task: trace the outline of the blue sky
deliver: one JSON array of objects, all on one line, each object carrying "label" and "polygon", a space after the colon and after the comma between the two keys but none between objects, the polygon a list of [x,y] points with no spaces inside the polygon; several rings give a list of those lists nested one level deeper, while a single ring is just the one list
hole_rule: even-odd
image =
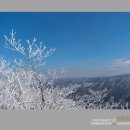
[{"label": "blue sky", "polygon": [[27,39],[31,39],[35,36],[38,40],[43,41],[48,48],[52,47],[56,48],[56,52],[52,56],[48,58],[48,64],[42,68],[43,70],[52,69],[56,69],[62,67],[65,69],[66,76],[78,77],[79,76],[105,76],[121,74],[130,73],[130,13],[0,13],[0,55],[4,55],[6,57],[10,59],[17,58],[18,54],[14,52],[13,53],[9,50],[3,48],[4,43],[4,39],[3,35],[6,34],[8,35],[11,29],[15,29],[18,38],[22,39],[24,47],[26,46],[25,41]]}]

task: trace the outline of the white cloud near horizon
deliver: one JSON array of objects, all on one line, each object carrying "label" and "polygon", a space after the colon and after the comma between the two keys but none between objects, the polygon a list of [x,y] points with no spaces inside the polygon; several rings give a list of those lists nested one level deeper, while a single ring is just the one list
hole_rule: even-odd
[{"label": "white cloud near horizon", "polygon": [[130,59],[120,58],[122,59],[117,59],[113,61],[112,60],[112,64],[111,62],[110,64],[105,66],[103,71],[103,68],[102,71],[104,74],[104,75],[109,76],[117,75],[126,74],[130,74]]},{"label": "white cloud near horizon", "polygon": [[97,66],[99,67],[95,66],[92,70],[92,67],[91,69],[86,66],[85,68],[81,66],[79,68],[75,69],[75,67],[72,68],[67,70],[66,72],[67,76],[72,77],[91,77],[106,76],[110,76],[119,75],[126,74],[130,74],[130,59],[120,58],[122,59],[116,59],[114,60],[109,64],[102,66]]},{"label": "white cloud near horizon", "polygon": [[111,71],[112,70],[116,70],[120,69],[125,70],[123,69],[127,70],[126,69],[130,70],[130,59],[117,59],[115,60],[114,60],[110,66]]}]

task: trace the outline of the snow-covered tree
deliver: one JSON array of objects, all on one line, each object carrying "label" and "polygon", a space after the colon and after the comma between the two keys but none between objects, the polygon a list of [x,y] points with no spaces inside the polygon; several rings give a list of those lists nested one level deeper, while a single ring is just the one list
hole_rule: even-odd
[{"label": "snow-covered tree", "polygon": [[[52,84],[52,82],[55,78],[53,72],[53,75],[49,75],[49,71],[47,74],[41,74],[37,72],[37,68],[41,66],[45,65],[46,62],[45,59],[50,56],[54,53],[55,49],[51,48],[52,49],[47,50],[45,44],[44,46],[42,42],[38,42],[35,36],[32,42],[28,40],[26,41],[28,46],[24,46],[21,42],[21,40],[17,40],[15,37],[16,33],[13,29],[9,36],[4,35],[5,39],[5,47],[21,54],[21,58],[13,61],[17,67],[13,68],[14,64],[11,67],[12,62],[6,62],[8,61],[2,58],[0,60],[0,72],[1,74],[0,79],[0,83],[1,93],[0,91],[1,99],[1,107],[12,108],[17,108],[22,109],[22,107],[26,109],[27,108],[27,104],[39,105],[40,103],[40,108],[44,108],[44,97],[43,93],[44,85],[47,82]],[[47,80],[50,79],[49,81]]]},{"label": "snow-covered tree", "polygon": [[76,102],[71,99],[67,99],[66,96],[75,90],[73,89],[79,86],[77,85],[71,86],[65,87],[67,88],[55,87],[55,89],[53,85],[54,85],[53,81],[57,78],[58,78],[59,74],[58,72],[54,70],[42,73],[37,72],[38,67],[45,65],[46,62],[45,59],[50,56],[54,53],[55,49],[50,48],[52,49],[47,50],[45,44],[44,46],[42,42],[38,42],[36,38],[34,38],[32,42],[28,40],[26,41],[28,46],[23,46],[21,40],[17,40],[15,37],[16,33],[13,29],[9,36],[4,35],[5,39],[5,47],[20,54],[21,59],[14,59],[14,61],[9,61],[4,58],[0,58],[0,107],[4,109],[37,109],[59,109],[57,110],[66,109],[80,109],[81,107],[76,104]]}]

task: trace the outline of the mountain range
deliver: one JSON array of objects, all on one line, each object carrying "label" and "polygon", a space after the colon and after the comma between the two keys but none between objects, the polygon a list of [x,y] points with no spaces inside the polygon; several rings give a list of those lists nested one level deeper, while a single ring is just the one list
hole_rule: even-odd
[{"label": "mountain range", "polygon": [[105,96],[104,101],[109,101],[111,97],[114,97],[114,101],[117,102],[121,101],[119,100],[124,100],[124,101],[129,103],[130,105],[130,74],[125,74],[127,75],[122,75],[107,77],[100,77],[84,78],[63,78],[59,80],[56,81],[56,85],[57,84],[60,86],[65,86],[71,84],[80,84],[80,86],[77,90],[70,94],[67,98],[71,98],[75,100],[77,96],[78,97],[82,97],[89,93],[89,91],[87,90],[91,89],[95,91],[101,91],[105,89],[107,89],[108,93],[106,97]]}]

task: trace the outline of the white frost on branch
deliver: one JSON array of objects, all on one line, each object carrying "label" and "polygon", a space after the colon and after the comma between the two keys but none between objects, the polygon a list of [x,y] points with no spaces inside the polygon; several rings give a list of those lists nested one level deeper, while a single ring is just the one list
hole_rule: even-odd
[{"label": "white frost on branch", "polygon": [[[22,45],[21,40],[16,40],[15,36],[16,34],[16,33],[13,29],[10,34],[10,36],[8,36],[4,35],[5,39],[5,44],[6,46],[4,47],[11,49],[12,51],[16,51],[20,53],[23,57],[19,60],[22,61],[24,64],[25,62],[26,67],[29,67],[35,69],[46,64],[46,63],[45,59],[50,56],[55,52],[56,48],[51,48],[48,50],[46,50],[46,46],[42,44],[44,43],[42,42],[38,42],[38,40],[34,37],[33,41],[31,42],[30,40],[26,40],[28,47],[25,46],[25,47]],[[17,63],[15,59],[15,63],[19,64],[18,63],[18,61]]]},{"label": "white frost on branch", "polygon": [[15,36],[16,32],[15,33],[13,29],[10,33],[10,37],[8,37],[5,35],[4,34],[5,40],[6,47],[5,45],[5,47],[10,49],[14,51],[17,51],[23,55],[25,55],[25,48],[22,46],[20,38],[19,40],[16,40]]}]

